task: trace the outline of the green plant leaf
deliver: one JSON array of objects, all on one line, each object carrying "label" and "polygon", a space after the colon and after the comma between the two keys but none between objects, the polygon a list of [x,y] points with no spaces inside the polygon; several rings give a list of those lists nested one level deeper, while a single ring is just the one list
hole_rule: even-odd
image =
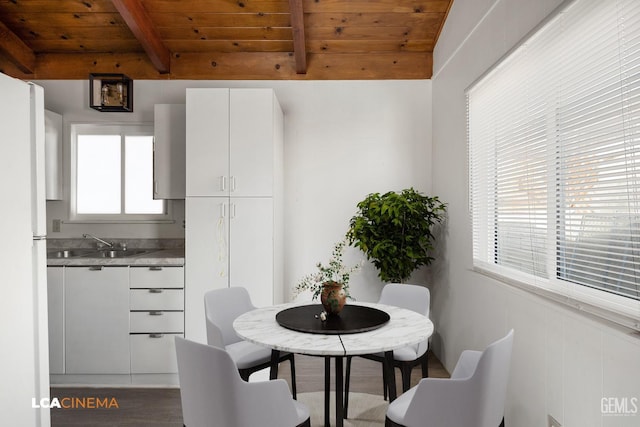
[{"label": "green plant leaf", "polygon": [[413,271],[423,265],[428,265],[434,260],[431,255],[434,245],[433,225],[443,222],[447,204],[442,203],[437,196],[431,197],[423,195],[411,188],[397,192],[391,191],[383,194],[373,193],[357,204],[358,212],[350,220],[347,235],[349,244],[361,250],[379,271],[379,277],[384,281],[406,281]]}]

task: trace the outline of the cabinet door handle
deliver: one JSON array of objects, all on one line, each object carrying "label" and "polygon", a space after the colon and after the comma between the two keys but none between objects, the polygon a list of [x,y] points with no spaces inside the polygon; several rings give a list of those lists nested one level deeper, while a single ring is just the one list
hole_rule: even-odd
[{"label": "cabinet door handle", "polygon": [[163,315],[163,312],[159,311],[151,311],[150,310],[149,315],[154,316],[159,316]]},{"label": "cabinet door handle", "polygon": [[227,177],[223,175],[223,176],[219,177],[221,178],[220,183],[221,181],[221,185],[220,187],[221,191],[226,191],[227,183]]},{"label": "cabinet door handle", "polygon": [[230,218],[233,219],[236,217],[236,207],[235,203],[231,203],[230,206]]},{"label": "cabinet door handle", "polygon": [[236,189],[236,180],[235,176],[231,176],[230,178],[231,186],[231,192],[234,192]]},{"label": "cabinet door handle", "polygon": [[220,206],[220,218],[225,218],[226,214],[225,204],[223,203],[221,203]]},{"label": "cabinet door handle", "polygon": [[161,289],[157,289],[153,288],[155,289],[149,289],[149,291],[150,293],[159,294],[163,292],[163,290]]},{"label": "cabinet door handle", "polygon": [[156,266],[150,266],[149,269],[151,271],[162,271],[162,267]]},{"label": "cabinet door handle", "polygon": [[154,194],[157,194],[158,192],[158,183],[155,179],[153,183],[154,190]]},{"label": "cabinet door handle", "polygon": [[102,271],[104,267],[102,266],[90,266],[89,269],[91,271]]},{"label": "cabinet door handle", "polygon": [[161,338],[165,335],[161,333],[153,333],[148,335],[150,336],[148,337],[153,338]]}]

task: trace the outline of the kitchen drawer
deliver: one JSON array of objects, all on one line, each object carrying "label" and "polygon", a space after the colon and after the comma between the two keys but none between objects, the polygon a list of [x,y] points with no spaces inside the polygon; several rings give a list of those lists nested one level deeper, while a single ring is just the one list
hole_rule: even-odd
[{"label": "kitchen drawer", "polygon": [[130,267],[130,288],[184,288],[184,267],[150,266],[152,267]]},{"label": "kitchen drawer", "polygon": [[134,289],[130,290],[130,310],[157,310],[161,311],[166,310],[184,310],[184,293],[183,289],[160,289],[155,288],[151,289]]},{"label": "kitchen drawer", "polygon": [[178,312],[158,311],[144,311],[140,312],[130,312],[130,332],[135,333],[184,333],[184,314],[182,311]]},{"label": "kitchen drawer", "polygon": [[131,362],[131,374],[177,373],[177,366],[175,346],[175,336],[183,337],[183,334],[130,334],[130,340]]}]

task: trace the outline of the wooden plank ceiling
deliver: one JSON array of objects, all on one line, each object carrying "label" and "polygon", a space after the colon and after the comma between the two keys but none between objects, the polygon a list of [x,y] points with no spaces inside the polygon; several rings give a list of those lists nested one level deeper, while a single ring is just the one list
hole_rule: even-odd
[{"label": "wooden plank ceiling", "polygon": [[0,0],[0,71],[22,79],[86,79],[91,72],[123,73],[134,79],[427,79],[432,75],[432,51],[453,0],[47,0]]}]

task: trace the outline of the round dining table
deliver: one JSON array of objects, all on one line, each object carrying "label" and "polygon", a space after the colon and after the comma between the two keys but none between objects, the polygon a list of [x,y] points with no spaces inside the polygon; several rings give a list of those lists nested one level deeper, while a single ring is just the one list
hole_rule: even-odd
[{"label": "round dining table", "polygon": [[[382,304],[358,302],[350,305],[365,307],[388,314],[388,320],[374,327],[365,328],[365,331],[349,330],[348,325],[343,331],[329,330],[321,331],[328,321],[323,321],[320,315],[323,309],[321,304],[311,304],[317,308],[310,307],[309,303],[290,303],[256,309],[243,314],[234,321],[233,326],[237,334],[243,339],[272,349],[271,379],[277,377],[279,353],[286,352],[325,357],[325,426],[330,427],[329,405],[330,387],[330,360],[335,359],[336,427],[343,427],[344,405],[343,386],[344,382],[343,357],[379,353],[385,353],[385,373],[391,402],[397,397],[395,374],[393,367],[393,350],[425,341],[432,335],[434,329],[433,324],[427,317],[411,310]],[[305,318],[301,320],[305,328],[296,328],[282,321],[283,315],[294,307],[301,307],[292,311]],[[276,317],[282,312],[279,320],[288,327],[281,326]],[[291,314],[286,319],[291,320]]]}]

